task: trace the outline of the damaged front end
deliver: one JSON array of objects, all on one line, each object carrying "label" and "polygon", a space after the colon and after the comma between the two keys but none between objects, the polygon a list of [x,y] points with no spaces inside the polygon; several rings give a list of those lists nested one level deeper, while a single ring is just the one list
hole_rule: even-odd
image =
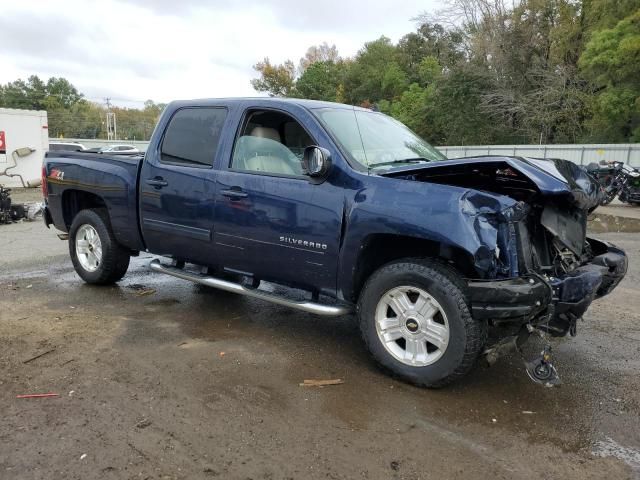
[{"label": "damaged front end", "polygon": [[534,233],[527,225],[533,220],[529,217],[512,224],[516,230],[519,270],[519,275],[509,278],[496,278],[488,280],[474,279],[468,282],[474,318],[488,320],[491,325],[500,326],[508,323],[514,326],[531,324],[554,336],[575,335],[577,319],[582,318],[592,301],[611,292],[623,278],[627,269],[627,257],[622,250],[609,243],[586,237],[579,253],[575,253],[563,242],[541,223]]},{"label": "damaged front end", "polygon": [[[532,333],[555,336],[576,335],[577,324],[593,301],[611,292],[627,272],[627,256],[616,245],[586,237],[587,216],[599,203],[601,192],[598,185],[588,174],[572,163],[562,160],[546,160],[509,157],[475,157],[441,162],[408,172],[393,174],[406,179],[470,188],[463,198],[461,208],[470,220],[470,234],[479,238],[480,244],[475,256],[476,277],[468,280],[470,299],[474,318],[489,322],[491,342],[486,351],[489,362],[493,362],[503,353],[522,344]],[[545,384],[553,384],[557,376],[550,362],[550,347],[546,347],[541,357],[527,364],[527,371],[533,379]],[[505,209],[506,202],[494,202],[481,192],[503,195],[513,200],[512,205]]]},{"label": "damaged front end", "polygon": [[[485,351],[487,362],[491,364],[504,354],[515,350],[521,352],[520,348],[532,333],[545,339],[546,335],[560,337],[569,334],[574,337],[577,332],[577,324],[594,300],[610,293],[623,278],[627,270],[627,258],[624,252],[610,243],[586,237],[585,244],[585,257],[589,259],[580,265],[572,258],[569,271],[564,270],[566,255],[558,254],[562,271],[558,274],[556,268],[550,268],[548,272],[537,272],[529,270],[521,277],[509,279],[481,281],[477,280],[468,281],[474,318],[487,321],[491,327],[491,340]],[[551,360],[551,347],[547,341],[540,356],[530,361],[525,361],[526,371],[533,381],[550,387],[561,382]],[[520,237],[520,242],[526,244],[528,239]]]}]

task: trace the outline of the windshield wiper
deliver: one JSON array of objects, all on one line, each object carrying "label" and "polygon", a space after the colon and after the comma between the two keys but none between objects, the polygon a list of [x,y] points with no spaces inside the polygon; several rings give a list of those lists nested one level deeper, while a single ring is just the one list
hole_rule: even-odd
[{"label": "windshield wiper", "polygon": [[392,161],[377,163],[370,167],[375,168],[381,166],[385,166],[397,164],[412,164],[417,163],[428,162],[431,160],[421,157],[414,157],[416,158],[398,159]]}]

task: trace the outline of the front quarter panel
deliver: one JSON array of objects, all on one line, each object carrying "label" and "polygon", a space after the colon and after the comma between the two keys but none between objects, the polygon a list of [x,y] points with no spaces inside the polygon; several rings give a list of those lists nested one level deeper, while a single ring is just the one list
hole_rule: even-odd
[{"label": "front quarter panel", "polygon": [[[426,240],[464,251],[473,259],[478,278],[490,278],[496,275],[496,251],[502,234],[501,226],[507,226],[509,215],[517,209],[517,202],[508,197],[457,187],[375,176],[366,176],[346,212],[346,225],[344,243],[341,253],[339,287],[344,298],[353,298],[356,287],[354,283],[360,252],[370,235],[387,234]],[[505,264],[510,262],[503,250],[500,254]]]}]

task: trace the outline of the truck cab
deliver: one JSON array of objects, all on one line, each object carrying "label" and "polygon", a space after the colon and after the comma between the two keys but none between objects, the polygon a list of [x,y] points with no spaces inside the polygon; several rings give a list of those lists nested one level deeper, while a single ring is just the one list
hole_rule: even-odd
[{"label": "truck cab", "polygon": [[[314,145],[330,145],[330,139],[305,109],[294,103],[275,106],[271,100],[243,102],[221,102],[199,107],[179,106],[171,117],[160,122],[159,130],[167,120],[163,135],[155,136],[149,146],[140,175],[140,212],[142,233],[148,250],[190,262],[222,266],[226,270],[267,280],[276,280],[336,295],[336,276],[344,201],[343,189],[328,181],[312,185],[302,169],[302,159],[305,148]],[[334,150],[335,173],[342,167],[338,151]],[[227,132],[238,132],[235,137]]]}]

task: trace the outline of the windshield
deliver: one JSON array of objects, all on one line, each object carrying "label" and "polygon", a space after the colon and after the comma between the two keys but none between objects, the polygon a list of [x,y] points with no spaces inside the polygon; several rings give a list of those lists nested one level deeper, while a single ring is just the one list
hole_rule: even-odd
[{"label": "windshield", "polygon": [[423,140],[401,123],[386,115],[377,112],[354,109],[327,108],[315,110],[317,116],[352,159],[367,168],[379,170],[425,162],[446,160],[445,156],[436,149]]}]

